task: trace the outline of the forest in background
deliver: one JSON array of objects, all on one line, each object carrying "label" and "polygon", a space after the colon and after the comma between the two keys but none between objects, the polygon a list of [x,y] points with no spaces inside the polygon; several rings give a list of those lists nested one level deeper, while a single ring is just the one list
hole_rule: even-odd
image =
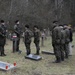
[{"label": "forest in background", "polygon": [[7,23],[9,28],[11,29],[13,27],[14,23],[15,20],[18,19],[21,21],[21,24],[23,28],[25,24],[29,24],[32,28],[33,25],[37,25],[44,28],[49,28],[47,27],[51,28],[52,24],[52,23],[54,20],[58,20],[60,24],[72,24],[73,27],[75,23],[74,19],[75,21],[75,9],[74,11],[75,7],[75,0],[0,0],[0,20],[3,19],[4,19],[6,23]]}]

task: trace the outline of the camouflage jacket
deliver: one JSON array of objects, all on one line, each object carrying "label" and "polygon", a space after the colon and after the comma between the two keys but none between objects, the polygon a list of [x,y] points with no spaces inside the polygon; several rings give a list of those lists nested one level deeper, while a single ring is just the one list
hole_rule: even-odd
[{"label": "camouflage jacket", "polygon": [[60,44],[61,36],[61,28],[58,26],[56,26],[52,31],[52,45],[56,44]]},{"label": "camouflage jacket", "polygon": [[40,30],[36,30],[35,32],[34,30],[34,43],[37,42],[41,41],[40,40],[40,35],[41,37]]},{"label": "camouflage jacket", "polygon": [[5,36],[7,32],[7,27],[4,25],[0,25],[1,30],[2,28],[2,32]]},{"label": "camouflage jacket", "polygon": [[65,40],[66,36],[65,30],[62,29],[61,32],[61,39],[60,44],[65,44]]},{"label": "camouflage jacket", "polygon": [[70,41],[70,32],[68,28],[66,28],[65,31],[65,36],[66,34],[65,39],[65,43],[69,43]]},{"label": "camouflage jacket", "polygon": [[24,36],[24,42],[26,43],[30,43],[31,41],[32,34],[31,30],[27,29],[26,31],[25,29]]}]

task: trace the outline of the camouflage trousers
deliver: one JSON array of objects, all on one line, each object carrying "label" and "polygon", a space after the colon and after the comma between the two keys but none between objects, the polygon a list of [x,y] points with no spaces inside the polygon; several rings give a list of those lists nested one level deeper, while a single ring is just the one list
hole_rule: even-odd
[{"label": "camouflage trousers", "polygon": [[61,56],[60,45],[55,44],[53,47],[54,48],[54,52],[56,59],[56,61],[60,62],[61,60]]},{"label": "camouflage trousers", "polygon": [[4,54],[4,46],[0,46],[0,55]]},{"label": "camouflage trousers", "polygon": [[65,58],[68,58],[69,54],[69,44],[67,42],[64,46],[65,56]]},{"label": "camouflage trousers", "polygon": [[32,43],[25,43],[26,49],[26,53],[28,56],[31,52],[30,45]]},{"label": "camouflage trousers", "polygon": [[64,45],[62,43],[60,46],[61,56],[61,60],[64,61]]},{"label": "camouflage trousers", "polygon": [[40,42],[35,42],[36,50],[36,54],[39,55],[40,48],[39,43]]}]

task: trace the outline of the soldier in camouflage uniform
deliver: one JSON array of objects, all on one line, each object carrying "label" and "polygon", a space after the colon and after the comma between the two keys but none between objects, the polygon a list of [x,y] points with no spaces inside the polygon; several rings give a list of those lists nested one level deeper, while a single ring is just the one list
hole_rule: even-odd
[{"label": "soldier in camouflage uniform", "polygon": [[32,38],[31,33],[31,32],[29,28],[29,25],[25,25],[25,30],[24,37],[24,41],[26,48],[27,55],[29,55],[31,52],[30,46],[31,42],[31,36]]},{"label": "soldier in camouflage uniform", "polygon": [[[5,38],[7,34],[8,29],[7,31],[7,27],[4,21],[5,20],[1,20],[1,29],[2,27],[4,32]],[[5,45],[6,43],[6,38],[5,39]]]},{"label": "soldier in camouflage uniform", "polygon": [[[22,32],[21,28],[19,24],[19,20],[16,20],[15,23],[14,28],[14,32],[17,36],[18,40],[17,41],[17,47],[16,52],[20,51],[19,50],[20,37],[21,32]],[[13,43],[14,43],[14,42],[13,41]]]},{"label": "soldier in camouflage uniform", "polygon": [[61,56],[60,45],[61,33],[61,28],[58,26],[57,21],[54,21],[53,24],[54,26],[52,32],[52,45],[54,49],[54,52],[56,59],[55,63],[60,63],[61,61]]},{"label": "soldier in camouflage uniform", "polygon": [[38,26],[35,26],[33,27],[34,31],[34,41],[36,48],[36,55],[39,55],[40,48],[39,44],[40,40],[40,29],[39,31]]},{"label": "soldier in camouflage uniform", "polygon": [[64,48],[65,42],[65,38],[66,34],[65,36],[65,30],[63,29],[63,25],[59,25],[59,26],[61,29],[61,37],[60,46],[61,56],[61,60],[64,61]]},{"label": "soldier in camouflage uniform", "polygon": [[64,27],[65,33],[65,43],[64,47],[65,51],[65,58],[68,58],[69,52],[69,47],[70,37],[70,33],[67,25],[65,23]]},{"label": "soldier in camouflage uniform", "polygon": [[1,56],[6,56],[6,54],[4,52],[4,48],[6,41],[6,31],[7,29],[5,25],[4,20],[1,20],[0,31],[0,48]]}]

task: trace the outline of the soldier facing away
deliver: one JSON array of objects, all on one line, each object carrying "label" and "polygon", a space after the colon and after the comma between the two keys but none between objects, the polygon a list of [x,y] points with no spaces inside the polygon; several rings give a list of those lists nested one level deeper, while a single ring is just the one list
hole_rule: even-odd
[{"label": "soldier facing away", "polygon": [[40,41],[40,29],[39,31],[38,26],[35,26],[33,27],[34,31],[34,41],[36,48],[36,55],[39,55],[40,47],[39,45]]},{"label": "soldier facing away", "polygon": [[65,58],[68,58],[69,52],[69,46],[70,38],[70,34],[67,24],[64,24],[65,36],[66,34],[65,39],[65,43],[64,47],[65,51]]},{"label": "soldier facing away", "polygon": [[59,26],[58,27],[58,23],[59,22],[55,21],[53,23],[54,26],[52,32],[52,44],[54,51],[54,52],[56,59],[55,63],[60,63],[61,61],[61,57],[60,44],[61,34],[61,30]]},{"label": "soldier facing away", "polygon": [[26,48],[26,52],[28,56],[31,52],[30,46],[31,42],[31,36],[32,38],[31,32],[29,28],[29,25],[25,25],[25,30],[24,37],[24,41]]},{"label": "soldier facing away", "polygon": [[61,29],[61,35],[60,46],[61,56],[61,60],[64,61],[64,51],[65,39],[66,33],[65,35],[65,30],[63,29],[63,25],[59,25],[59,26]]},{"label": "soldier facing away", "polygon": [[0,51],[1,55],[0,53],[1,56],[6,56],[5,52],[3,51],[5,51],[4,48],[6,41],[6,27],[4,21],[5,20],[1,20],[0,31]]}]

